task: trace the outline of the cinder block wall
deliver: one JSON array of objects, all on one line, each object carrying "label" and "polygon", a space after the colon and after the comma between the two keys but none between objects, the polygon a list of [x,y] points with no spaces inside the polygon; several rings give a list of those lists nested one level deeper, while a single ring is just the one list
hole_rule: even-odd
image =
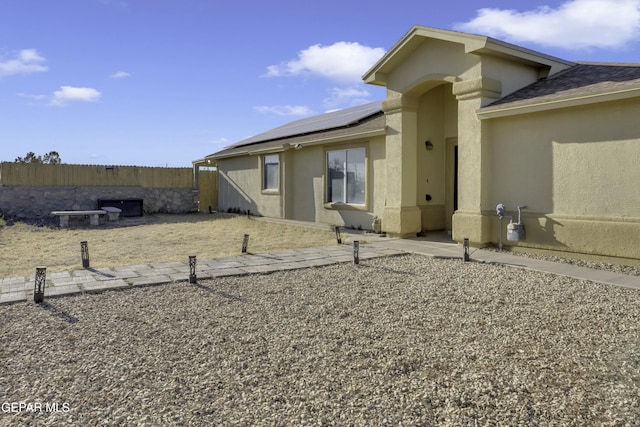
[{"label": "cinder block wall", "polygon": [[89,210],[96,209],[98,205],[98,199],[109,198],[143,198],[144,213],[185,213],[197,211],[197,191],[192,188],[120,187],[60,186],[30,187],[7,186],[0,188],[0,212],[4,217],[9,219],[48,222],[53,220],[49,212],[56,210]]}]

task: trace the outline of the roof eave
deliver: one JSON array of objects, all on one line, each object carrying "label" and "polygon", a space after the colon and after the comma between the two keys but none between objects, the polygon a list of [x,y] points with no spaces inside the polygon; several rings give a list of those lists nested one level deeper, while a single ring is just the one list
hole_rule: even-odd
[{"label": "roof eave", "polygon": [[359,140],[386,135],[386,126],[382,128],[368,131],[352,133],[344,135],[322,138],[315,139],[311,141],[297,143],[290,141],[284,141],[281,146],[252,150],[235,151],[230,153],[213,154],[205,157],[203,160],[217,160],[243,156],[249,156],[282,152],[291,149],[295,149],[297,145],[302,148],[319,145],[333,143],[348,141],[357,139]]},{"label": "roof eave", "polygon": [[504,57],[539,68],[550,68],[550,74],[575,66],[576,63],[532,50],[495,39],[491,38],[487,38],[485,45],[477,49],[471,50],[466,52],[482,55],[484,54],[501,57]]},{"label": "roof eave", "polygon": [[640,97],[640,88],[632,88],[610,92],[603,92],[568,98],[552,100],[541,100],[524,104],[520,103],[507,104],[496,107],[486,107],[479,109],[476,113],[481,120],[499,118],[553,110],[563,108],[573,107],[597,103],[615,101]]}]

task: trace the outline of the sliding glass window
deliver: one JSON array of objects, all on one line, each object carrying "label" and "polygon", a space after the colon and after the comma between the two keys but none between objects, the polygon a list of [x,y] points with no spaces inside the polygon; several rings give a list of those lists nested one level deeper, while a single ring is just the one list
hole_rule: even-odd
[{"label": "sliding glass window", "polygon": [[343,203],[361,205],[365,204],[366,186],[366,152],[365,148],[355,148],[357,149],[337,150],[327,152],[327,179],[326,202],[331,203]]}]

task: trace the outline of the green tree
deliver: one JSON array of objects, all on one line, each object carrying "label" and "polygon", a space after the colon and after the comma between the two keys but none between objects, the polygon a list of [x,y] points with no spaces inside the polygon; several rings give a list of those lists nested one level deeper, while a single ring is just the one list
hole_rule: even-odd
[{"label": "green tree", "polygon": [[54,151],[45,154],[42,159],[42,162],[46,164],[60,164],[61,160],[58,152]]},{"label": "green tree", "polygon": [[29,163],[52,164],[61,164],[60,154],[56,151],[52,151],[42,156],[38,156],[33,152],[29,152],[23,157],[17,157],[15,160],[16,163]]}]

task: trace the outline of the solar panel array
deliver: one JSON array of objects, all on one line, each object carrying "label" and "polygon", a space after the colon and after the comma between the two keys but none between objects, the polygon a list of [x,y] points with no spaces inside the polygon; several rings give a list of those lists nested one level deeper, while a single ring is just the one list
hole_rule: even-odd
[{"label": "solar panel array", "polygon": [[348,126],[357,123],[361,120],[381,111],[381,101],[374,102],[355,107],[335,111],[308,118],[295,121],[254,136],[241,141],[226,148],[231,148],[273,140],[320,131]]}]

